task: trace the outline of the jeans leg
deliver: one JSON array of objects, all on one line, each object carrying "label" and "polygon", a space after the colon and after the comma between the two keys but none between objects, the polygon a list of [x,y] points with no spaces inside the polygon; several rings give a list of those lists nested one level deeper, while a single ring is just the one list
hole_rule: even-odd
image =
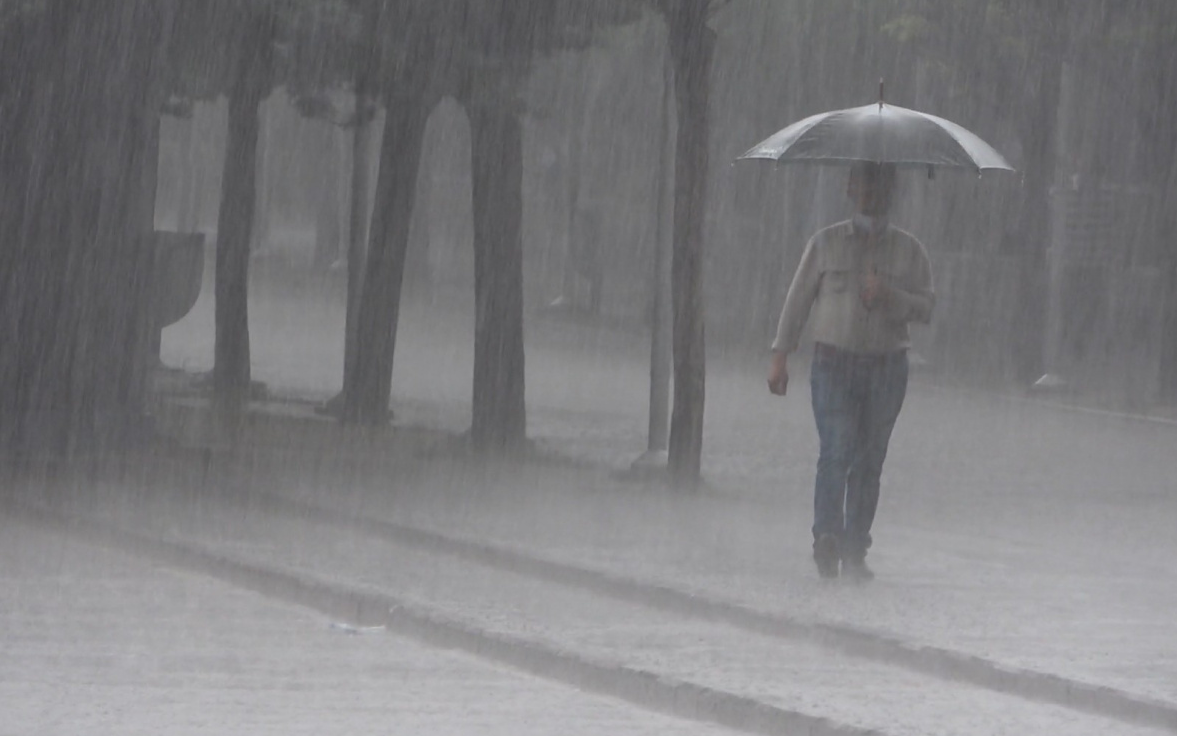
[{"label": "jeans leg", "polygon": [[814,358],[810,378],[813,410],[820,443],[820,449],[815,482],[813,535],[815,540],[822,534],[830,533],[841,537],[844,525],[844,505],[848,471],[856,450],[858,402],[855,397],[847,362],[823,357]]},{"label": "jeans leg", "polygon": [[906,353],[898,353],[880,366],[867,369],[860,378],[864,390],[858,448],[849,471],[846,495],[845,532],[840,546],[844,557],[863,557],[872,544],[870,532],[878,505],[881,474],[893,428],[904,402],[908,376],[908,365]]}]

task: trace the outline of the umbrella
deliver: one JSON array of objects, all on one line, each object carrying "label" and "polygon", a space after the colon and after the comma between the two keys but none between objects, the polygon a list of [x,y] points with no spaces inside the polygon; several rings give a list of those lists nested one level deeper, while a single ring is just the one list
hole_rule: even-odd
[{"label": "umbrella", "polygon": [[975,134],[952,122],[930,114],[884,103],[880,89],[879,103],[813,115],[782,129],[744,153],[739,159],[772,159],[780,163],[799,162],[832,164],[865,161],[894,164],[901,167],[927,167],[930,174],[934,167],[966,168],[980,173],[985,170],[1014,170],[997,151]]}]

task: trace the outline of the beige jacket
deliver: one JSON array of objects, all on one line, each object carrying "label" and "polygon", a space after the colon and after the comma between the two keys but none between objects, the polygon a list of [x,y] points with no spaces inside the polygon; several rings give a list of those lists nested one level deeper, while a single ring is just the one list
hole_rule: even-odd
[{"label": "beige jacket", "polygon": [[[772,350],[787,353],[797,349],[805,323],[811,321],[813,340],[857,353],[878,354],[909,348],[909,322],[928,323],[935,304],[930,263],[923,245],[909,233],[891,226],[876,239],[855,231],[850,220],[820,230],[809,240],[785,301]],[[863,277],[872,272],[877,273],[889,290],[888,298],[868,309],[859,296]]]}]

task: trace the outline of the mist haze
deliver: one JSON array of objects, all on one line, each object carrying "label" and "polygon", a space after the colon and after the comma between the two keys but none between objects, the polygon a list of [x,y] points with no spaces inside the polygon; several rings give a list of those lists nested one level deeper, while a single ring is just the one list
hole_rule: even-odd
[{"label": "mist haze", "polygon": [[[119,0],[0,0],[0,733],[495,733],[1138,734],[1177,732],[1177,570],[1177,249],[1176,5],[1164,0]],[[808,380],[814,340],[806,331],[783,399],[765,386],[778,315],[811,235],[854,214],[845,166],[736,159],[773,133],[816,113],[878,103],[920,110],[965,126],[1003,155],[1012,172],[901,166],[890,221],[925,244],[937,298],[930,325],[912,325],[910,383],[883,470],[870,584],[820,579],[813,569],[814,470],[820,453]]]}]

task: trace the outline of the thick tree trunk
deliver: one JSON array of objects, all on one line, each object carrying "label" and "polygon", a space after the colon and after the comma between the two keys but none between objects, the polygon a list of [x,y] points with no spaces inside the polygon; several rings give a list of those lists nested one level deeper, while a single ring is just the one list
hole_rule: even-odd
[{"label": "thick tree trunk", "polygon": [[375,207],[358,314],[354,370],[345,376],[344,397],[344,422],[380,425],[388,420],[396,335],[409,232],[428,110],[422,100],[399,100],[387,107],[380,157]]},{"label": "thick tree trunk", "polygon": [[250,352],[248,322],[248,283],[250,245],[256,194],[255,179],[255,158],[258,130],[257,99],[247,94],[235,93],[229,99],[228,128],[216,248],[215,289],[215,344],[214,391],[218,399],[229,404],[241,404],[247,399],[250,381]]},{"label": "thick tree trunk", "polygon": [[23,60],[57,58],[39,55],[62,39],[51,37],[49,29],[26,22],[23,27],[11,29],[11,43],[0,44],[0,58],[6,81],[0,88],[0,237],[5,246],[0,248],[0,450],[14,449],[18,446],[22,407],[25,397],[24,377],[29,369],[30,356],[23,348],[27,326],[22,317],[33,296],[24,287],[31,282],[34,251],[26,235],[29,221],[37,202],[27,197],[32,190],[35,157],[40,158],[43,151],[34,144],[37,123],[44,119],[45,83],[50,76]]},{"label": "thick tree trunk", "polygon": [[243,21],[249,24],[240,38],[235,80],[228,98],[228,128],[217,235],[215,277],[215,360],[213,374],[214,397],[219,406],[231,414],[240,413],[248,399],[250,386],[250,350],[248,324],[248,286],[251,236],[255,218],[259,107],[270,87],[271,62],[272,20],[264,16],[252,16]]},{"label": "thick tree trunk", "polygon": [[672,477],[678,482],[692,486],[700,480],[705,390],[705,350],[703,290],[703,249],[709,134],[709,76],[715,44],[715,33],[706,24],[709,3],[705,0],[683,1],[668,18],[670,46],[673,61],[678,117],[676,153],[674,218],[674,242],[672,269],[674,396],[669,445],[669,466]]},{"label": "thick tree trunk", "polygon": [[467,107],[471,123],[476,316],[471,441],[476,449],[498,451],[519,448],[526,439],[523,321],[522,186],[522,125],[516,111],[492,104],[484,106],[475,104]]},{"label": "thick tree trunk", "polygon": [[356,386],[356,373],[359,338],[359,317],[371,223],[372,207],[370,202],[371,182],[370,160],[376,129],[374,120],[378,107],[378,97],[374,79],[376,63],[377,41],[382,22],[383,2],[369,0],[364,6],[365,30],[361,48],[364,55],[355,78],[355,117],[352,135],[348,239],[346,258],[347,277],[345,323],[343,386],[339,395],[331,400],[337,405],[346,404],[345,395],[349,388]]},{"label": "thick tree trunk", "polygon": [[[172,3],[127,0],[111,5],[58,1],[47,6],[43,42],[60,53],[50,59],[31,99],[24,140],[30,147],[32,165],[23,181],[25,213],[5,291],[4,409],[11,412],[4,436],[9,449],[69,455],[82,450],[102,452],[121,448],[143,427],[146,399],[143,372],[147,270],[144,224],[145,176],[152,127],[158,118],[158,71],[174,8]],[[110,35],[127,28],[135,29],[117,47],[105,42]]]}]

